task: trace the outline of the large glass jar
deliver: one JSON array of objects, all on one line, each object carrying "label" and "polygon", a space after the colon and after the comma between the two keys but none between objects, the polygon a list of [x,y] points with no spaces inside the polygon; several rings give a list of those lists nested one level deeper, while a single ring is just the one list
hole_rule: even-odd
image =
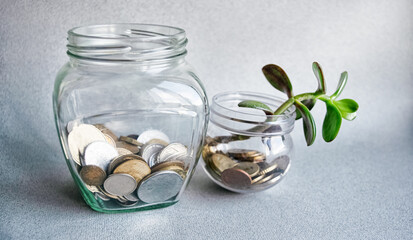
[{"label": "large glass jar", "polygon": [[71,174],[84,199],[92,209],[103,212],[130,211],[143,210],[168,206],[177,202],[192,175],[200,155],[202,143],[205,135],[209,111],[206,94],[200,81],[190,66],[185,60],[187,39],[184,30],[174,27],[144,24],[110,24],[74,28],[68,32],[68,54],[70,61],[62,67],[56,78],[53,96],[54,111],[57,129],[64,155]]},{"label": "large glass jar", "polygon": [[228,190],[240,193],[247,193],[265,190],[279,183],[288,171],[293,154],[293,143],[290,133],[294,129],[295,115],[295,106],[290,107],[283,115],[265,115],[263,111],[249,108],[238,107],[238,103],[245,100],[252,100],[264,103],[273,109],[277,109],[285,100],[260,93],[242,92],[230,92],[218,94],[212,98],[210,123],[202,155],[204,163],[204,170],[213,182]]}]

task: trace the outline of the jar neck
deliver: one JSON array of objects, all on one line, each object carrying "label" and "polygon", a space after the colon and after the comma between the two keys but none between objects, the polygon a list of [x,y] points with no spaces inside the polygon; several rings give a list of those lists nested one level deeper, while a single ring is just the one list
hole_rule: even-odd
[{"label": "jar neck", "polygon": [[246,100],[252,100],[264,103],[274,110],[278,108],[285,100],[283,99],[264,94],[249,92],[228,92],[215,95],[212,100],[210,121],[214,124],[236,134],[250,136],[271,136],[288,134],[293,130],[296,116],[294,106],[290,107],[283,115],[265,115],[263,111],[254,109],[237,107],[239,102]]},{"label": "jar neck", "polygon": [[166,64],[168,63],[182,61],[187,52],[186,49],[187,40],[185,32],[183,29],[168,26],[145,24],[108,24],[106,25],[95,25],[73,28],[68,33],[67,53],[72,61],[106,64]]}]

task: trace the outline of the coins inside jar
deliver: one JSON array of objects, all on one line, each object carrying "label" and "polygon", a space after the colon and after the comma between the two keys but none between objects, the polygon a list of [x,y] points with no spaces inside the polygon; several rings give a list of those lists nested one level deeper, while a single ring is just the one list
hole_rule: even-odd
[{"label": "coins inside jar", "polygon": [[[189,154],[186,146],[176,142],[169,144],[169,137],[165,134],[158,130],[143,131],[140,135],[134,134],[117,136],[114,132],[102,124],[80,124],[73,120],[67,128],[69,133],[68,141],[70,156],[77,167],[80,176],[86,187],[95,198],[104,202],[113,201],[123,207],[127,207],[165,201],[174,197],[180,192],[188,170],[184,163],[188,158],[192,158]],[[138,137],[143,138],[144,143],[139,142]],[[138,192],[145,200],[138,197]],[[140,191],[138,186],[143,186]],[[162,158],[158,157],[162,152]],[[163,152],[166,147],[167,151]]]},{"label": "coins inside jar", "polygon": [[254,149],[232,148],[228,148],[232,141],[239,141],[239,138],[223,137],[207,137],[207,141],[203,148],[202,154],[205,164],[205,168],[209,173],[211,177],[229,187],[232,189],[254,189],[256,185],[271,184],[278,181],[288,169],[290,164],[288,155],[274,156],[269,157],[268,159],[265,153]]}]

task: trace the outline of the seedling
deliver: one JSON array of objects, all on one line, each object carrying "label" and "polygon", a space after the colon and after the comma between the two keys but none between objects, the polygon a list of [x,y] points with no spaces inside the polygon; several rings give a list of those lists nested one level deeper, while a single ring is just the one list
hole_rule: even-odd
[{"label": "seedling", "polygon": [[294,95],[292,85],[287,75],[283,69],[277,65],[271,64],[264,66],[262,70],[266,78],[271,85],[278,90],[284,93],[288,96],[288,100],[283,103],[279,108],[274,111],[266,104],[256,101],[248,100],[240,102],[237,106],[262,110],[267,115],[274,115],[274,121],[277,115],[281,115],[293,105],[296,107],[296,120],[302,118],[305,138],[308,146],[314,143],[316,135],[316,126],[312,115],[310,111],[314,106],[318,99],[326,103],[326,114],[324,119],[322,131],[323,139],[327,142],[333,141],[336,137],[341,127],[342,119],[351,120],[355,119],[358,106],[357,102],[351,99],[345,99],[337,100],[344,88],[348,78],[348,74],[345,70],[341,75],[336,91],[330,96],[326,95],[326,87],[323,73],[320,65],[315,61],[312,66],[315,75],[318,81],[318,87],[315,92],[305,93]]}]

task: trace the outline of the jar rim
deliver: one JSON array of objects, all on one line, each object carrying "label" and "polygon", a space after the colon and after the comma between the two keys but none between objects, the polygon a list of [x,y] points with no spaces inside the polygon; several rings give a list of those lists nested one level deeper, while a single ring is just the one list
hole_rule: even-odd
[{"label": "jar rim", "polygon": [[160,64],[171,61],[174,61],[186,55],[186,50],[187,40],[185,31],[181,28],[163,25],[136,23],[115,23],[109,24],[87,25],[73,28],[68,31],[68,37],[67,52],[70,58],[89,61],[100,61],[124,63],[126,62],[135,63],[148,63],[148,62]]},{"label": "jar rim", "polygon": [[[239,110],[229,108],[223,105],[219,100],[223,98],[247,96],[252,98],[256,97],[265,98],[274,102],[278,102],[282,104],[282,103],[286,101],[287,99],[282,98],[263,93],[244,91],[229,91],[225,92],[219,93],[213,96],[212,103],[228,111],[235,113],[240,113],[246,116],[250,115],[251,116],[263,116],[262,113],[248,113],[242,112]],[[283,119],[290,118],[295,112],[295,106],[291,106],[287,111],[282,114],[278,115],[271,115],[267,116],[267,118],[271,118],[275,117]]]},{"label": "jar rim", "polygon": [[293,105],[286,110],[282,115],[266,115],[260,110],[238,107],[239,102],[246,100],[254,100],[262,102],[274,109],[278,108],[282,104],[287,100],[285,99],[266,94],[256,92],[238,91],[233,91],[231,92],[225,92],[215,95],[212,99],[210,121],[214,124],[232,132],[243,135],[260,136],[270,136],[287,134],[293,130],[295,121],[295,106]]},{"label": "jar rim", "polygon": [[[152,24],[140,23],[115,23],[111,24],[105,24],[87,25],[75,27],[69,30],[68,33],[71,36],[83,37],[101,39],[131,39],[150,40],[154,40],[170,38],[175,38],[180,39],[181,37],[185,37],[185,30],[181,28],[165,25]],[[148,37],[142,37],[142,35],[133,34],[133,29],[127,29],[132,32],[127,32],[123,35],[112,35],[114,36],[106,35],[99,35],[85,34],[78,31],[85,30],[95,28],[103,28],[108,29],[118,27],[122,27],[127,28],[132,27],[153,27],[167,29],[172,30],[176,30],[176,33],[170,34],[164,34],[155,36],[148,35]],[[154,32],[147,32],[152,34],[156,32]]]}]

